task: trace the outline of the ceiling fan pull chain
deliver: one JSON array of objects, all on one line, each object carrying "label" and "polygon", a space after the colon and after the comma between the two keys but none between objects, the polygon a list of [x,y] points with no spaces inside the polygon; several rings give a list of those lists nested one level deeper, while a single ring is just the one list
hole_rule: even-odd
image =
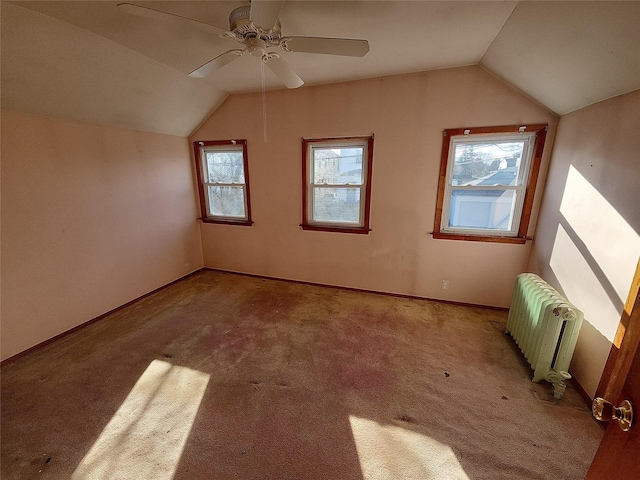
[{"label": "ceiling fan pull chain", "polygon": [[263,57],[261,63],[261,73],[262,95],[262,99],[263,121],[263,138],[265,143],[267,143],[267,124],[266,103],[265,80],[265,74],[264,69],[266,61],[266,57]]}]

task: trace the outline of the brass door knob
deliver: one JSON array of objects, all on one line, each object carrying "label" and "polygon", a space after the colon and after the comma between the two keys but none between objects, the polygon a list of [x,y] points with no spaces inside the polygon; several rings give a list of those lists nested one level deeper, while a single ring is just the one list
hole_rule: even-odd
[{"label": "brass door knob", "polygon": [[603,421],[618,420],[618,424],[623,431],[628,431],[631,427],[633,419],[633,409],[631,404],[628,400],[624,400],[619,407],[615,407],[613,404],[602,398],[597,397],[593,400],[592,407],[593,416],[598,420]]}]

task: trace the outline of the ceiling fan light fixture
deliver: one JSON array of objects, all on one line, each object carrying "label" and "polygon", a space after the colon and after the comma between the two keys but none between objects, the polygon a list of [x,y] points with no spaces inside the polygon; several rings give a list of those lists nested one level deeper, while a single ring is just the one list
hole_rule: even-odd
[{"label": "ceiling fan light fixture", "polygon": [[259,38],[249,38],[246,42],[246,50],[250,55],[255,57],[262,58],[266,53],[267,45],[265,41]]}]

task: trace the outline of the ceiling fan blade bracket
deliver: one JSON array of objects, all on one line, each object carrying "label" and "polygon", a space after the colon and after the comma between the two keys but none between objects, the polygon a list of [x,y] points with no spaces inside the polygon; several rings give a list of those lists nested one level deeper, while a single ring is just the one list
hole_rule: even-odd
[{"label": "ceiling fan blade bracket", "polygon": [[290,37],[282,37],[280,40],[279,45],[284,51],[288,52],[292,52],[292,51],[289,46],[288,43],[290,41]]},{"label": "ceiling fan blade bracket", "polygon": [[280,38],[279,32],[273,29],[267,30],[261,28],[253,24],[257,37],[265,40],[277,44]]},{"label": "ceiling fan blade bracket", "polygon": [[270,52],[265,52],[261,59],[264,64],[265,62],[265,64],[270,60],[274,58],[281,58],[280,55],[274,52],[268,51]]}]

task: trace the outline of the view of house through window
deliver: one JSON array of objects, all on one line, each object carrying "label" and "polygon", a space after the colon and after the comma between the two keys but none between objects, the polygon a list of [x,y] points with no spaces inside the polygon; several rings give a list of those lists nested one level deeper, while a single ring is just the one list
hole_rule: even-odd
[{"label": "view of house through window", "polygon": [[481,133],[475,133],[470,129],[459,131],[446,131],[441,170],[444,174],[445,182],[441,184],[435,230],[435,234],[473,236],[522,237],[526,236],[526,228],[542,149],[538,147],[538,142],[544,140],[544,129],[523,127],[498,127],[495,132],[486,129]]},{"label": "view of house through window", "polygon": [[221,142],[195,142],[196,154],[199,171],[201,204],[203,221],[211,221],[227,223],[251,223],[250,214],[246,149],[246,141],[225,141]]},{"label": "view of house through window", "polygon": [[244,185],[244,175],[242,151],[215,151],[205,150],[208,179],[207,183],[209,212],[215,216],[229,216],[245,218]]},{"label": "view of house through window", "polygon": [[451,176],[451,193],[447,228],[486,229],[510,232],[518,219],[518,210],[514,207],[522,201],[522,172],[527,169],[521,167],[528,162],[529,156],[525,155],[523,160],[523,153],[529,153],[530,137],[518,141],[495,138],[476,143],[454,140],[455,149],[453,154],[454,160]]},{"label": "view of house through window", "polygon": [[305,196],[303,228],[314,229],[347,229],[360,231],[368,228],[369,196],[369,186],[372,152],[372,136],[363,138],[304,140]]},{"label": "view of house through window", "polygon": [[312,148],[313,160],[313,220],[321,222],[328,222],[360,224],[361,196],[361,190],[363,186],[363,162],[364,146],[354,146],[347,148]]}]

